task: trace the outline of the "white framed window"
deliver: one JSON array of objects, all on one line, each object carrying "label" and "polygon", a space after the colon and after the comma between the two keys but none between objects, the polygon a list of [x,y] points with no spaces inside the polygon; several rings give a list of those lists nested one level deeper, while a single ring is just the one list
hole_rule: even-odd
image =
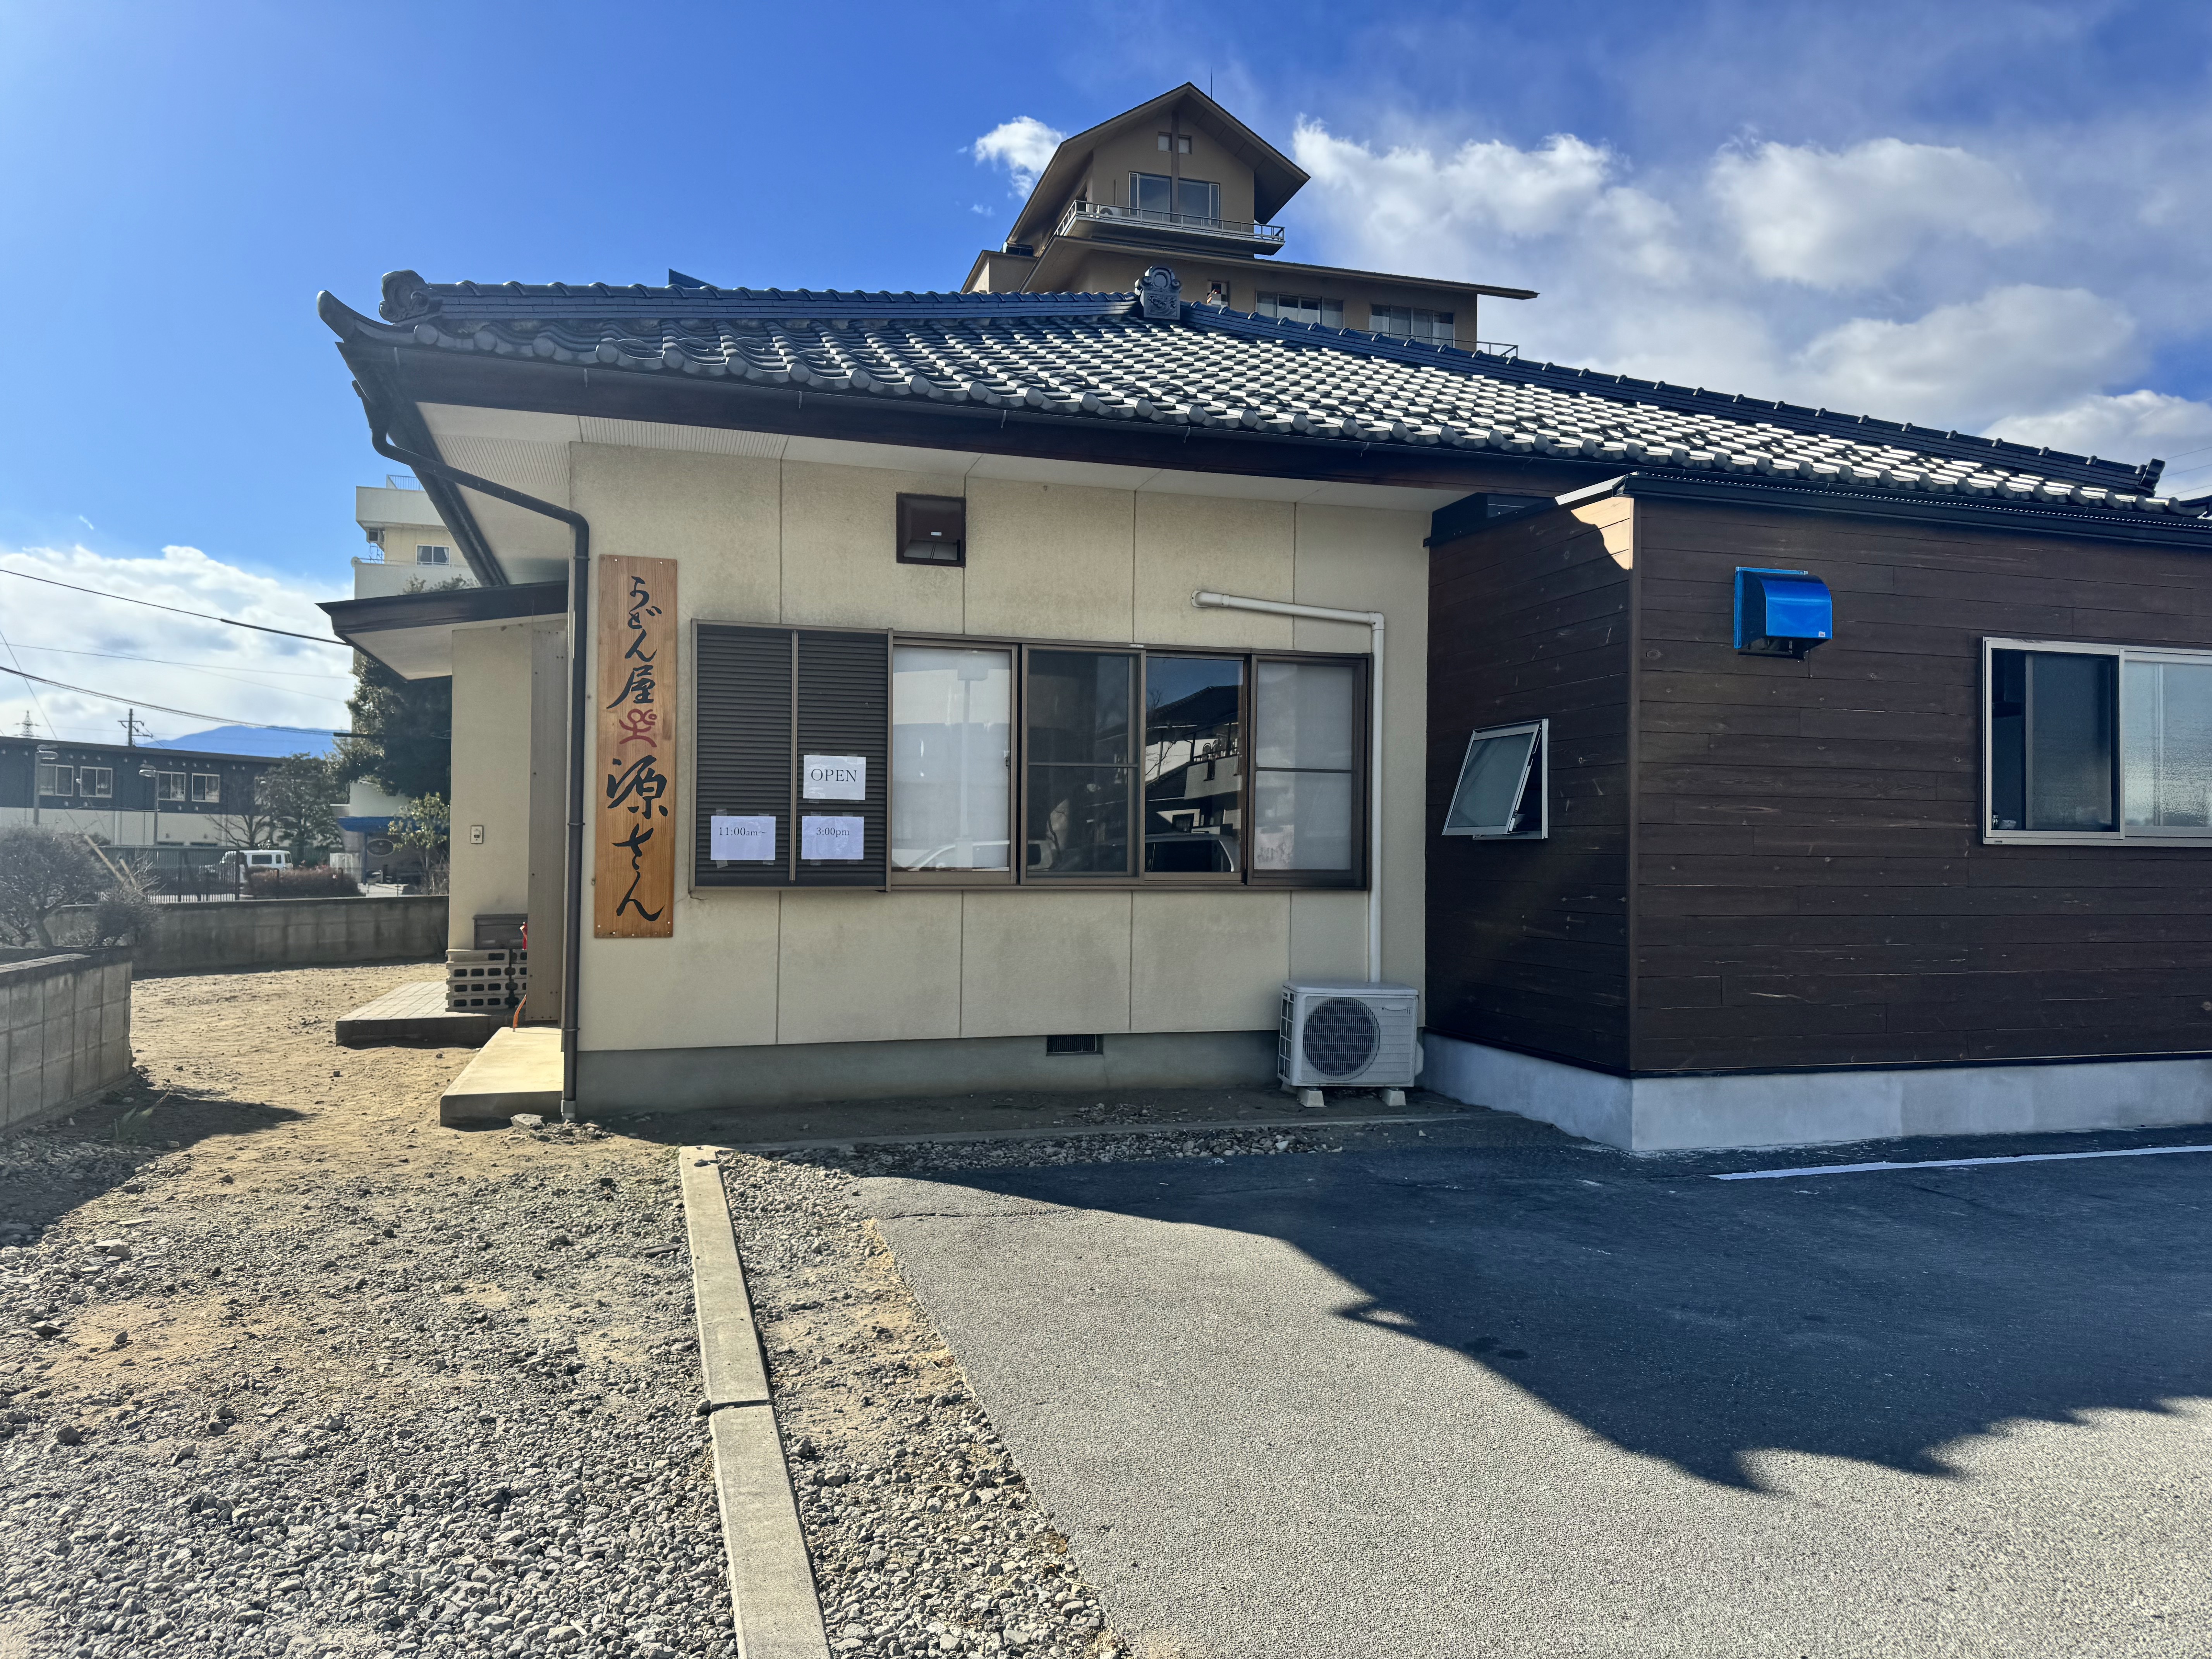
[{"label": "white framed window", "polygon": [[1474,731],[1471,735],[1441,834],[1486,838],[1545,839],[1548,834],[1548,720],[1539,720]]},{"label": "white framed window", "polygon": [[451,549],[446,545],[432,544],[417,544],[416,548],[416,562],[419,565],[446,565],[451,562]]},{"label": "white framed window", "polygon": [[180,772],[157,772],[155,775],[156,799],[160,802],[183,802],[186,796],[186,774]]},{"label": "white framed window", "polygon": [[221,781],[218,775],[203,774],[191,774],[190,782],[190,794],[191,802],[209,804],[219,803],[221,799]]},{"label": "white framed window", "polygon": [[40,763],[37,767],[37,793],[40,797],[66,799],[73,793],[74,769],[70,766]]},{"label": "white framed window", "polygon": [[977,648],[900,643],[894,649],[891,683],[891,749],[892,759],[891,868],[902,871],[1011,872],[1012,726],[1013,654],[1010,647]]},{"label": "white framed window", "polygon": [[80,798],[99,799],[111,799],[112,795],[112,769],[106,767],[84,766],[77,769],[77,787]]},{"label": "white framed window", "polygon": [[1257,295],[1256,314],[1289,321],[1340,328],[1344,326],[1344,311],[1342,301],[1320,297],[1263,293]]},{"label": "white framed window", "polygon": [[1455,338],[1455,313],[1416,308],[1378,306],[1371,308],[1371,332],[1424,343],[1453,343]]},{"label": "white framed window", "polygon": [[1990,843],[2212,843],[2212,651],[1987,638],[1983,644],[1984,841]]}]

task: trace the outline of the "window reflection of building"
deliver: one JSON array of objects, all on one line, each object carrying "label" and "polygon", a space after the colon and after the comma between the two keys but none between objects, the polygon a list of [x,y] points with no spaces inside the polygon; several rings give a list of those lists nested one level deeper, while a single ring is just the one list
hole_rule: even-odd
[{"label": "window reflection of building", "polygon": [[1242,868],[1242,744],[1243,664],[1240,660],[1153,655],[1147,657],[1144,763],[1145,871],[1148,873],[1235,873]]}]

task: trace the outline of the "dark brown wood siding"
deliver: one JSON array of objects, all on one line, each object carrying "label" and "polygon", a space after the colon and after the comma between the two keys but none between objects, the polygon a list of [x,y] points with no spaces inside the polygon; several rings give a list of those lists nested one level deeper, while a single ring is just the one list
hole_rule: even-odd
[{"label": "dark brown wood siding", "polygon": [[[1618,1070],[1628,1065],[1628,792],[1631,598],[1626,544],[1630,503],[1609,500],[1573,514],[1555,510],[1432,548],[1430,624],[1427,1024],[1435,1031]],[[1475,729],[1542,718],[1550,720],[1550,839],[1524,842],[1443,838],[1438,833],[1470,733]]]},{"label": "dark brown wood siding", "polygon": [[[1980,641],[1988,635],[2212,647],[2212,560],[2186,551],[1648,501],[1636,505],[1638,619],[1634,1067],[1639,1071],[1712,1070],[2212,1051],[2212,849],[1984,845],[1980,839]],[[1836,637],[1802,662],[1741,656],[1731,648],[1733,571],[1738,564],[1806,568],[1834,593]]]}]

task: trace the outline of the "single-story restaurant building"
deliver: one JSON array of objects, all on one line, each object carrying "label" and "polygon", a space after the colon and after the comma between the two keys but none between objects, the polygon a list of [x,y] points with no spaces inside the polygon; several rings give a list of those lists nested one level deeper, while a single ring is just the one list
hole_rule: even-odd
[{"label": "single-story restaurant building", "polygon": [[453,944],[485,913],[531,917],[530,1019],[562,1021],[579,1107],[658,1109],[984,1089],[1270,1082],[1284,981],[1383,979],[1421,995],[1428,1086],[1629,1146],[1725,1145],[2212,1118],[2212,971],[2200,930],[2212,889],[2212,607],[2197,575],[2212,524],[2138,466],[1189,304],[1160,267],[1132,294],[861,294],[386,281],[377,319],[322,299],[382,454],[416,469],[481,586],[327,605],[337,635],[404,675],[454,678]]}]

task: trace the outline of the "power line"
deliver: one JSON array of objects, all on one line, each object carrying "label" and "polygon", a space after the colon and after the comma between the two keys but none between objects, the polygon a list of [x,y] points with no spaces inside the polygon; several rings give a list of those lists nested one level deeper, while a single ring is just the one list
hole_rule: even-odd
[{"label": "power line", "polygon": [[301,640],[337,648],[351,649],[336,640],[206,613],[197,612],[128,596],[118,595],[47,578],[0,565],[0,573],[120,602],[131,603],[189,617]]},{"label": "power line", "polygon": [[237,663],[212,664],[177,659],[159,659],[131,653],[105,653],[78,649],[27,645],[15,649],[32,651],[35,653],[75,655],[114,660],[125,660],[219,672],[225,671],[289,678],[309,678],[343,682],[351,676],[309,671],[279,671]]},{"label": "power line", "polygon": [[[296,697],[344,705],[348,700],[333,697],[327,694],[308,693],[289,688],[268,687],[264,682],[241,678],[240,674],[210,665],[178,663],[170,663],[164,665],[179,665],[258,690],[270,692],[282,696]],[[61,653],[104,658],[109,659],[163,663],[163,659],[118,654],[68,651]],[[61,648],[27,647],[20,649],[58,651]],[[341,678],[334,676],[297,676],[329,678]]]},{"label": "power line", "polygon": [[131,707],[144,707],[193,719],[212,720],[217,723],[265,730],[308,732],[331,736],[321,728],[301,728],[270,723],[246,721],[158,704],[140,698],[119,696],[28,673],[18,668],[0,667],[0,673],[14,674],[22,679]]}]

